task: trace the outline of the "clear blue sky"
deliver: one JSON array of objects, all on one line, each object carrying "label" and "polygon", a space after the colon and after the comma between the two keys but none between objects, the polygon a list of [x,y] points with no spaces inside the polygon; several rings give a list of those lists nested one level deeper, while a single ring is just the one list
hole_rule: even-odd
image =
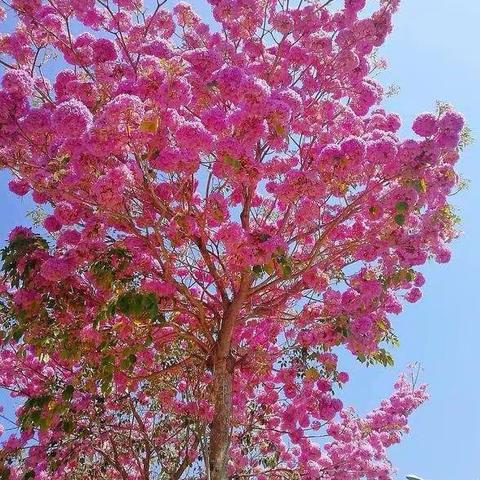
[{"label": "clear blue sky", "polygon": [[[480,216],[479,211],[480,163],[480,58],[477,53],[480,46],[480,0],[403,0],[403,4],[395,19],[395,29],[382,51],[389,60],[389,69],[381,75],[381,81],[386,85],[393,83],[400,85],[400,93],[387,101],[387,107],[403,116],[406,135],[415,113],[433,109],[436,100],[449,101],[464,113],[477,141],[466,150],[459,165],[460,173],[471,181],[470,188],[452,199],[462,218],[463,236],[453,244],[453,259],[448,265],[429,265],[424,269],[427,279],[423,299],[394,320],[402,345],[395,351],[396,367],[391,370],[380,367],[366,369],[360,365],[349,365],[351,380],[344,392],[345,403],[356,405],[362,414],[374,407],[380,399],[388,395],[397,373],[413,361],[420,361],[424,367],[423,378],[430,386],[431,400],[414,414],[411,423],[412,430],[402,443],[391,450],[391,458],[399,470],[398,478],[403,479],[407,473],[415,473],[427,480],[480,480],[480,382],[476,357],[480,338],[478,278],[480,271]],[[10,195],[6,189],[6,175],[0,172],[0,242],[15,224],[25,223],[25,213],[32,206],[29,202]],[[204,0],[192,0],[193,5],[203,11]]]}]

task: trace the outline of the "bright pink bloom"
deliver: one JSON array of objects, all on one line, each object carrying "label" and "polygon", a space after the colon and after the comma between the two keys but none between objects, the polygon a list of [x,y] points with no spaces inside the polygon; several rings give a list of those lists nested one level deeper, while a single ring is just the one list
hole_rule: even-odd
[{"label": "bright pink bloom", "polygon": [[53,126],[59,135],[65,138],[74,138],[82,136],[88,130],[92,123],[92,115],[88,108],[82,103],[76,100],[69,100],[62,103],[56,108],[52,117]]},{"label": "bright pink bloom", "polygon": [[413,124],[412,128],[414,132],[421,136],[425,137],[429,137],[435,134],[438,128],[438,121],[437,117],[430,113],[424,113],[418,116],[417,116]]},{"label": "bright pink bloom", "polygon": [[24,196],[25,195],[29,192],[30,188],[30,187],[27,181],[23,179],[13,179],[9,181],[8,186],[10,191],[20,196]]},{"label": "bright pink bloom", "polygon": [[34,83],[33,79],[26,71],[22,70],[7,70],[4,74],[2,78],[2,86],[6,92],[13,96],[18,97],[26,97],[31,95],[33,91]]}]

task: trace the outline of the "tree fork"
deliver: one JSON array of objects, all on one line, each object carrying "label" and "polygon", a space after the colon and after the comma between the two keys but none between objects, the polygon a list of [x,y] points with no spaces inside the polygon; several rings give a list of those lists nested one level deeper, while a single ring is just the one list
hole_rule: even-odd
[{"label": "tree fork", "polygon": [[241,277],[239,289],[225,312],[219,334],[214,354],[213,375],[213,392],[214,414],[211,426],[209,445],[209,462],[210,480],[227,480],[228,451],[230,443],[230,435],[233,405],[232,401],[233,381],[235,361],[231,351],[231,344],[234,327],[243,304],[248,295],[251,281],[250,271],[244,271]]}]

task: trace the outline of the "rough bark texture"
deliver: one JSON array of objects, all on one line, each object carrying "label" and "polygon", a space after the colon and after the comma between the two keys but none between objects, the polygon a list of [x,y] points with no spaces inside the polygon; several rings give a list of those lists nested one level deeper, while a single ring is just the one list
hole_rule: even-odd
[{"label": "rough bark texture", "polygon": [[210,480],[227,480],[228,451],[230,444],[230,435],[232,411],[232,393],[233,371],[233,359],[229,357],[218,359],[214,367],[213,389],[214,391],[215,404],[214,417],[211,425],[210,440],[210,454],[209,458]]}]

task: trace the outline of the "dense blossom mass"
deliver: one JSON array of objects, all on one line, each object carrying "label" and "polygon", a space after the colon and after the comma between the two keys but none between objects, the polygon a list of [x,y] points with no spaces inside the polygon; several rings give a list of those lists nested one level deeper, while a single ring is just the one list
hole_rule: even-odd
[{"label": "dense blossom mass", "polygon": [[415,118],[411,138],[400,138],[400,118],[381,107],[384,90],[374,77],[382,62],[375,53],[390,31],[399,0],[379,0],[367,9],[365,0],[208,0],[215,22],[205,23],[187,3],[133,0],[5,0],[0,13],[7,32],[0,36],[0,166],[11,171],[10,190],[39,204],[36,228],[15,227],[2,251],[0,385],[15,398],[16,412],[4,411],[0,455],[0,480],[299,479],[348,480],[388,480],[393,472],[385,451],[407,431],[407,416],[426,399],[425,388],[401,376],[391,397],[363,418],[341,404],[339,388],[349,380],[336,355],[343,348],[364,363],[392,363],[388,345],[397,343],[390,322],[406,302],[417,302],[425,279],[417,268],[429,259],[447,262],[456,221],[446,198],[459,182],[454,167],[459,155],[463,118],[447,106]]}]

